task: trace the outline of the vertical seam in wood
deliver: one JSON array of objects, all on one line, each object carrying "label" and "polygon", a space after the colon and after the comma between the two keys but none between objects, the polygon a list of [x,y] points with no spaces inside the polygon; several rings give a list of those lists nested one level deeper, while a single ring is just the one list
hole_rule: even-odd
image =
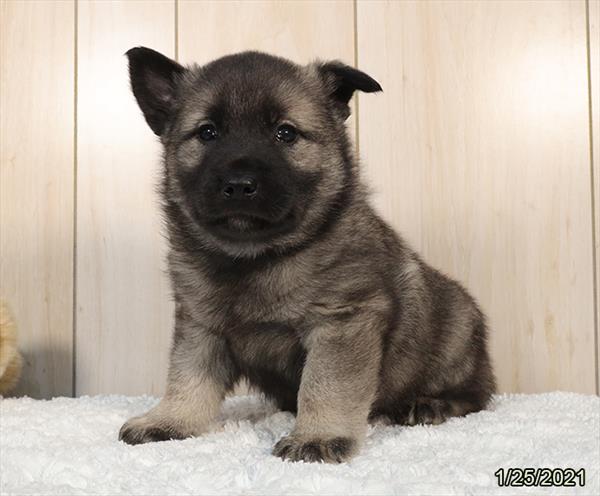
[{"label": "vertical seam in wood", "polygon": [[179,63],[179,0],[174,0],[174,41],[175,45],[174,50],[175,60]]},{"label": "vertical seam in wood", "polygon": [[78,109],[78,25],[78,0],[74,0],[74,47],[73,51],[74,57],[74,72],[73,76],[74,86],[74,93],[73,100],[74,104],[73,119],[73,214],[73,244],[72,289],[72,396],[76,397],[76,357],[77,329],[76,325],[77,319],[77,218],[77,191],[78,151],[78,143],[77,139],[78,133],[77,125]]},{"label": "vertical seam in wood", "polygon": [[595,209],[596,201],[594,187],[594,165],[593,142],[594,138],[593,133],[593,118],[591,68],[591,32],[589,8],[589,0],[585,0],[586,41],[587,76],[588,94],[588,123],[589,145],[590,169],[590,192],[592,243],[592,264],[593,272],[592,276],[593,284],[593,301],[594,343],[595,368],[594,368],[596,388],[596,394],[600,394],[599,373],[598,338],[598,309],[597,298],[598,292],[597,265],[598,261],[596,255],[596,231],[595,226],[596,220]]},{"label": "vertical seam in wood", "polygon": [[[357,0],[353,0],[353,38],[354,60],[354,65],[358,70],[358,27]],[[360,151],[359,128],[359,95],[356,91],[355,102],[355,145],[356,155],[360,160]]]}]

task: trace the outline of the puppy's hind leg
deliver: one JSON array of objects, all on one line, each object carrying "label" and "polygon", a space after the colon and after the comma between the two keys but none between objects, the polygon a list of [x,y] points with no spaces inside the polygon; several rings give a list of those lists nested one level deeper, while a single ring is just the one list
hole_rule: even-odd
[{"label": "puppy's hind leg", "polygon": [[480,410],[485,408],[485,403],[474,398],[459,398],[427,397],[423,396],[410,401],[400,403],[394,408],[393,412],[389,415],[393,422],[398,424],[412,426],[421,424],[426,425],[439,425],[451,417],[460,417]]}]

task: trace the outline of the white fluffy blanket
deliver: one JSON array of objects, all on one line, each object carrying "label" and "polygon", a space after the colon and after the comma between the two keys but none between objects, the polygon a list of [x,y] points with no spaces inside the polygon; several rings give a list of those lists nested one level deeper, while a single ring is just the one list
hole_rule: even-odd
[{"label": "white fluffy blanket", "polygon": [[[39,401],[26,398],[0,400],[0,494],[100,494],[104,495],[231,494],[259,495],[304,494],[326,495],[451,494],[577,494],[600,495],[600,397],[567,393],[497,396],[490,410],[451,420],[439,426],[415,427],[383,426],[370,427],[366,443],[359,456],[347,464],[333,465],[282,462],[270,454],[273,444],[293,427],[294,419],[291,414],[279,412],[256,396],[229,398],[223,408],[223,430],[199,438],[131,446],[117,442],[117,433],[122,423],[132,415],[142,413],[156,403],[156,399],[148,397],[103,396]],[[498,487],[494,474],[498,468],[518,468],[537,467],[586,469],[585,487]]]}]

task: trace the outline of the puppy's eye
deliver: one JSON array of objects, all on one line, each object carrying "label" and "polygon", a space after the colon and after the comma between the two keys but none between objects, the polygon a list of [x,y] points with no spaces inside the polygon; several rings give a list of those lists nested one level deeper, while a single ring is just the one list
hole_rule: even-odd
[{"label": "puppy's eye", "polygon": [[198,129],[197,134],[199,138],[203,141],[211,141],[216,139],[218,135],[216,128],[213,124],[202,124]]},{"label": "puppy's eye", "polygon": [[279,141],[287,143],[293,143],[297,138],[298,133],[295,127],[291,125],[287,124],[283,124],[277,128],[275,137]]}]

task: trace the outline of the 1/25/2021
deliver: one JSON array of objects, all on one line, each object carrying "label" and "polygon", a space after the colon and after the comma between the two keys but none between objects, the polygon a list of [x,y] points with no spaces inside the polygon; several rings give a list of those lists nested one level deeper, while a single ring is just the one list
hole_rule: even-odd
[{"label": "1/25/2021", "polygon": [[572,468],[530,468],[500,468],[494,474],[500,487],[550,487],[552,486],[565,487],[585,486],[585,469],[583,468],[576,470]]}]

